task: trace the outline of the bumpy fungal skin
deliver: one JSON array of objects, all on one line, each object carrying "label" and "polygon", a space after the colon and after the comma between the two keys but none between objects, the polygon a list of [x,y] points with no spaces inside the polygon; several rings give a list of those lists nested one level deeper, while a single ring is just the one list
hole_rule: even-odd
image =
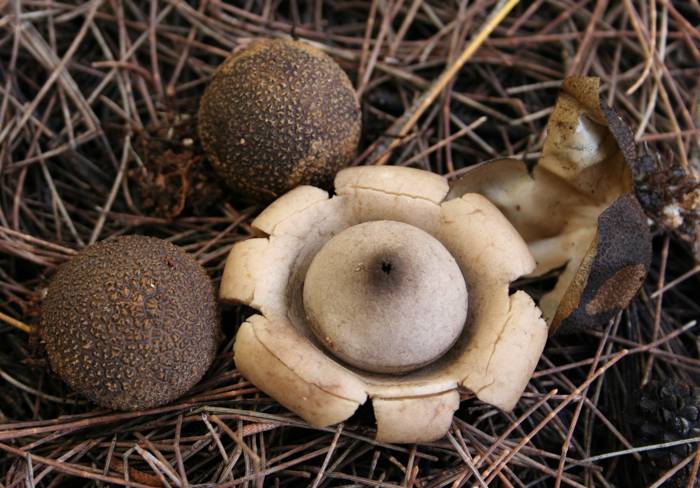
[{"label": "bumpy fungal skin", "polygon": [[609,129],[623,155],[626,162],[630,169],[634,171],[636,167],[635,163],[639,155],[637,145],[634,139],[634,135],[629,125],[625,123],[619,114],[611,107],[606,102],[602,95],[599,99],[599,108],[605,119]]},{"label": "bumpy fungal skin", "polygon": [[598,328],[612,318],[629,303],[641,286],[648,270],[651,258],[651,238],[646,221],[646,217],[637,200],[629,193],[623,195],[602,213],[598,219],[598,231],[595,239],[578,272],[583,277],[574,280],[569,292],[564,297],[551,325],[554,330],[561,328],[565,331],[575,331],[590,328]]},{"label": "bumpy fungal skin", "polygon": [[122,410],[142,409],[167,403],[182,395],[200,380],[210,365],[216,353],[219,330],[219,318],[213,287],[206,273],[196,261],[177,247],[163,240],[141,236],[124,236],[89,246],[60,268],[52,280],[42,307],[42,331],[52,369],[76,391],[101,406]]},{"label": "bumpy fungal skin", "polygon": [[360,135],[361,119],[358,99],[346,74],[330,57],[302,42],[278,39],[257,41],[231,56],[219,67],[202,98],[199,113],[199,135],[212,164],[234,191],[248,200],[269,201],[301,184],[326,186],[338,170],[350,163],[355,154]]}]

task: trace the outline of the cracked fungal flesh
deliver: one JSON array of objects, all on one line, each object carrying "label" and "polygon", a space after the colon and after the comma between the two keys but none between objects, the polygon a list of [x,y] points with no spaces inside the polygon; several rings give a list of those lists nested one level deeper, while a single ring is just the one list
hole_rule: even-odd
[{"label": "cracked fungal flesh", "polygon": [[638,157],[631,132],[622,119],[599,98],[599,80],[595,78],[573,77],[566,79],[548,124],[541,158],[530,173],[522,161],[507,159],[489,161],[470,168],[452,184],[450,198],[472,193],[482,194],[498,207],[527,242],[537,265],[531,276],[539,276],[563,266],[554,288],[543,296],[539,303],[552,333],[576,331],[582,328],[600,328],[628,304],[640,287],[648,270],[651,254],[651,239],[645,215],[633,194],[630,167]]},{"label": "cracked fungal flesh", "polygon": [[[252,226],[264,236],[236,243],[228,256],[219,293],[224,301],[249,305],[259,311],[240,326],[233,349],[237,366],[247,379],[313,425],[325,426],[344,421],[370,397],[377,422],[377,439],[390,442],[414,442],[435,440],[445,435],[460,401],[459,388],[472,390],[478,398],[505,410],[512,410],[533,373],[546,341],[547,327],[532,299],[522,291],[509,295],[510,282],[534,270],[535,262],[522,238],[498,209],[480,194],[468,194],[445,202],[449,187],[444,177],[417,169],[377,166],[349,168],[337,173],[334,197],[315,187],[301,186],[279,198],[255,219]],[[322,333],[314,334],[314,319],[332,329],[338,325],[314,318],[309,321],[309,310],[324,300],[313,288],[329,278],[333,271],[320,269],[321,280],[309,291],[304,282],[318,280],[313,271],[315,258],[321,259],[334,238],[371,223],[379,226],[383,222],[402,229],[411,228],[410,246],[423,246],[413,234],[423,236],[435,256],[413,268],[403,269],[404,257],[396,261],[402,271],[426,280],[422,289],[431,293],[431,284],[419,269],[423,266],[441,266],[433,290],[447,291],[439,280],[462,281],[444,299],[460,305],[449,311],[437,311],[424,304],[416,304],[426,323],[421,325],[419,316],[411,327],[448,328],[429,357],[409,358],[399,365],[398,370],[410,363],[411,371],[395,375],[396,365],[369,366],[343,360]],[[368,264],[376,267],[350,287],[372,280],[371,272],[382,272],[381,254],[367,252]],[[372,330],[370,321],[382,316],[369,309],[360,312],[365,323],[355,325],[360,330]],[[324,305],[321,314],[340,313],[357,304]],[[463,328],[454,324],[463,320]]]}]

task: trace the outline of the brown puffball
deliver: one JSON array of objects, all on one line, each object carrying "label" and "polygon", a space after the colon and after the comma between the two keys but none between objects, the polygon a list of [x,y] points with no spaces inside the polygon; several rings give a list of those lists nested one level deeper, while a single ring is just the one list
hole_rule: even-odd
[{"label": "brown puffball", "polygon": [[219,319],[213,286],[205,271],[195,260],[173,244],[160,239],[135,235],[116,238],[89,246],[61,267],[51,281],[42,309],[41,326],[52,369],[75,390],[95,403],[108,408],[123,410],[137,410],[167,403],[182,395],[200,380],[214,359],[219,335]]},{"label": "brown puffball", "polygon": [[216,71],[201,100],[198,118],[199,137],[214,168],[237,194],[248,200],[267,201],[277,197],[298,185],[327,185],[337,171],[350,163],[356,152],[361,130],[361,119],[358,99],[347,75],[329,56],[300,41],[267,39],[255,42],[231,55]]}]

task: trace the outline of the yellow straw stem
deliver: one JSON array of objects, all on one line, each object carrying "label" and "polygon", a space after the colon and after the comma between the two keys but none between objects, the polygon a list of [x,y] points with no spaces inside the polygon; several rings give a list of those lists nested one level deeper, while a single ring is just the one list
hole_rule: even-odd
[{"label": "yellow straw stem", "polygon": [[450,81],[486,40],[493,31],[519,2],[521,0],[508,0],[488,18],[483,27],[469,43],[460,55],[420,97],[416,99],[409,109],[398,119],[391,126],[386,135],[392,138],[388,146],[381,144],[372,152],[369,161],[377,160],[373,164],[384,164],[390,155],[390,150],[400,143],[402,137],[410,131],[427,108],[431,105]]},{"label": "yellow straw stem", "polygon": [[0,313],[0,320],[4,322],[9,325],[21,330],[31,335],[34,331],[34,327],[28,325],[1,312]]}]

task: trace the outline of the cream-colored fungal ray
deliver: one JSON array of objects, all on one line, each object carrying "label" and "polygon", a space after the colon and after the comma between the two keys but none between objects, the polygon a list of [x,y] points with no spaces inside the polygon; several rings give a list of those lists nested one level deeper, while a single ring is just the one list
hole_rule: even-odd
[{"label": "cream-colored fungal ray", "polygon": [[269,245],[268,238],[253,238],[238,243],[234,245],[227,258],[222,277],[219,293],[220,299],[224,301],[249,305],[253,302],[254,292],[263,276],[265,265],[265,253]]},{"label": "cream-colored fungal ray", "polygon": [[429,366],[422,370],[405,375],[397,382],[397,376],[369,374],[360,371],[356,372],[362,377],[366,384],[366,391],[371,398],[378,397],[386,399],[393,399],[409,397],[428,396],[443,393],[458,388],[459,378],[447,366],[448,361],[440,361],[439,363]]},{"label": "cream-colored fungal ray", "polygon": [[294,216],[319,203],[328,200],[329,196],[327,192],[321,189],[310,186],[299,186],[271,203],[267,208],[257,216],[252,223],[253,227],[268,235],[272,235],[276,233],[276,227]]},{"label": "cream-colored fungal ray", "polygon": [[467,281],[468,290],[475,285],[479,285],[482,280],[496,278],[504,283],[508,283],[534,269],[535,263],[531,254],[522,238],[499,210],[482,195],[474,194],[466,194],[461,197],[443,203],[440,226],[436,236],[447,248],[459,263]]},{"label": "cream-colored fungal ray", "polygon": [[346,190],[342,197],[347,198],[353,225],[369,221],[382,220],[392,220],[409,224],[427,232],[433,234],[439,221],[440,206],[427,200],[413,198],[408,196],[392,194],[379,190],[355,189]]},{"label": "cream-colored fungal ray", "polygon": [[[583,286],[585,282],[587,270],[581,270],[581,265],[596,236],[596,228],[587,227],[554,238],[549,241],[557,240],[566,247],[558,249],[547,249],[547,246],[535,246],[536,255],[543,255],[549,250],[553,252],[548,256],[553,259],[555,251],[559,251],[558,258],[565,259],[566,265],[553,289],[544,295],[540,301],[539,306],[547,323],[551,323],[567,291],[573,286]],[[584,282],[574,284],[574,277],[580,272]],[[559,266],[553,266],[549,269],[553,269]]]},{"label": "cream-colored fungal ray", "polygon": [[397,167],[371,166],[347,168],[338,173],[335,180],[336,193],[348,199],[348,205],[354,224],[376,220],[393,220],[413,225],[429,233],[433,233],[439,220],[439,205],[446,195],[448,190],[447,181],[439,175],[411,168]]},{"label": "cream-colored fungal ray", "polygon": [[574,262],[571,257],[583,254],[590,245],[596,233],[596,227],[587,226],[564,233],[562,233],[550,238],[546,238],[530,242],[529,247],[536,263],[536,269],[529,275],[536,276],[540,276],[565,264],[575,268],[581,261]]},{"label": "cream-colored fungal ray", "polygon": [[[372,399],[373,407],[377,424],[377,440],[381,442],[404,443],[429,442],[437,440],[443,437],[450,427],[454,412],[458,409],[460,400],[459,394],[455,389],[439,394],[420,397],[387,399],[377,398]],[[410,423],[407,419],[411,419]]]},{"label": "cream-colored fungal ray", "polygon": [[582,226],[592,226],[600,211],[598,205],[588,196],[577,191],[566,181],[546,170],[536,167],[531,175],[522,161],[511,159],[497,159],[482,163],[469,169],[463,177],[453,183],[448,200],[458,198],[467,193],[477,193],[483,195],[502,212],[526,242],[530,242],[558,235],[566,228],[576,229]]},{"label": "cream-colored fungal ray", "polygon": [[429,172],[412,168],[383,166],[364,166],[348,168],[340,171],[335,178],[335,189],[337,194],[342,195],[354,189],[374,190],[397,196],[404,196],[416,199],[423,199],[436,204],[441,204],[448,192],[449,186],[445,178],[439,175]]},{"label": "cream-colored fungal ray", "polygon": [[291,370],[305,381],[333,395],[360,403],[366,398],[364,382],[354,374],[317,348],[287,322],[271,320],[257,314],[247,320],[253,328],[257,339]]},{"label": "cream-colored fungal ray", "polygon": [[364,402],[364,398],[350,399],[339,396],[324,388],[328,384],[324,383],[319,386],[302,377],[277,356],[278,351],[271,349],[258,339],[255,328],[265,318],[254,316],[242,324],[237,334],[234,346],[234,357],[238,370],[252,383],[286,407],[299,415],[311,425],[322,427],[342,422],[351,416],[360,404]]},{"label": "cream-colored fungal ray", "polygon": [[[303,241],[294,238],[283,236],[274,236],[269,238],[254,238],[236,244],[231,251],[226,262],[221,282],[219,294],[222,301],[247,305],[259,310],[268,316],[287,316],[286,285],[289,280],[290,269],[299,251],[303,246]],[[269,264],[275,262],[275,267]]]},{"label": "cream-colored fungal ray", "polygon": [[[480,317],[474,324],[474,334],[470,340],[470,354],[466,354],[461,358],[460,369],[465,375],[462,380],[462,385],[475,392],[479,399],[507,411],[512,410],[523,392],[536,367],[545,345],[548,334],[548,328],[533,300],[525,292],[519,291],[507,298],[506,307],[499,309],[501,300],[490,300]],[[508,295],[502,291],[499,296]]]},{"label": "cream-colored fungal ray", "polygon": [[325,191],[312,187],[306,186],[297,188],[274,202],[253,221],[253,226],[269,235],[268,239],[256,238],[254,244],[247,244],[247,240],[234,246],[225,266],[221,289],[222,299],[240,302],[258,309],[267,316],[284,317],[288,316],[288,286],[298,262],[306,255],[318,249],[335,233],[348,226],[348,212],[345,198],[330,198]]}]

